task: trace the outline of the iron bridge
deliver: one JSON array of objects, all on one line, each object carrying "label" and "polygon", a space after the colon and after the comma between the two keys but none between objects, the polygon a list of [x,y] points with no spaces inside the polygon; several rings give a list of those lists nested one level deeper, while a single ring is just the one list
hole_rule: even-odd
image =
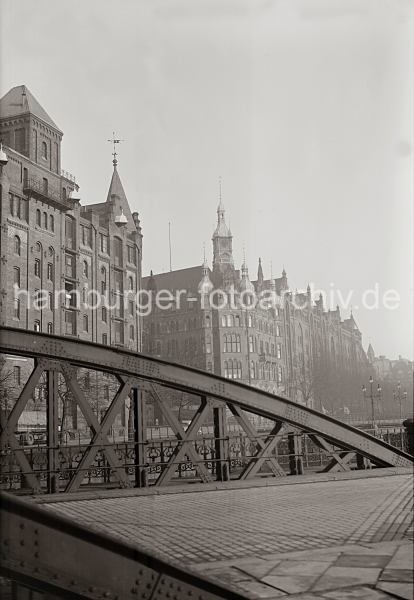
[{"label": "iron bridge", "polygon": [[[138,488],[196,481],[204,483],[267,476],[281,477],[291,474],[301,474],[310,466],[315,471],[343,471],[376,467],[410,467],[414,459],[402,449],[328,416],[279,396],[201,371],[129,351],[56,336],[3,327],[0,331],[0,354],[30,359],[31,372],[12,406],[1,410],[1,496],[0,573],[13,583],[12,600],[70,598],[126,600],[133,599],[194,598],[209,600],[218,598],[241,599],[240,595],[228,588],[108,536],[82,527],[12,494],[71,493],[81,490],[105,487]],[[42,379],[45,383],[46,443],[27,447],[18,435],[18,424]],[[75,444],[65,441],[60,430],[62,403],[60,386],[63,382],[87,424],[89,439]],[[102,415],[94,410],[81,383],[81,375],[85,370],[115,376],[118,386]],[[198,399],[192,419],[185,428],[165,394],[169,390],[184,392]],[[149,440],[146,415],[149,400],[157,406],[174,439]],[[127,402],[131,417],[127,440],[111,439],[110,431],[119,412]],[[259,432],[249,415],[256,415],[267,420],[268,430]],[[203,425],[209,422],[207,433],[202,433]],[[230,428],[230,419],[238,428]]]}]

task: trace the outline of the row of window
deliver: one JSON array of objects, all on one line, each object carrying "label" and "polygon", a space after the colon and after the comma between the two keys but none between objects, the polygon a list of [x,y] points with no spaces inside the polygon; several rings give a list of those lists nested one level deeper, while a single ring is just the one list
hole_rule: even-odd
[{"label": "row of window", "polygon": [[28,205],[26,200],[10,193],[9,197],[10,205],[10,215],[19,219],[23,219],[23,220],[27,221],[27,209]]},{"label": "row of window", "polygon": [[49,215],[45,212],[42,213],[39,208],[36,211],[36,225],[46,230],[50,230],[52,232],[56,231],[55,230],[55,220],[54,215]]},{"label": "row of window", "polygon": [[224,361],[224,377],[232,379],[242,379],[242,365],[241,361],[233,360]]},{"label": "row of window", "polygon": [[275,381],[279,384],[283,382],[283,370],[281,366],[269,362],[265,363],[250,361],[249,369],[250,373],[250,378],[253,379]]}]

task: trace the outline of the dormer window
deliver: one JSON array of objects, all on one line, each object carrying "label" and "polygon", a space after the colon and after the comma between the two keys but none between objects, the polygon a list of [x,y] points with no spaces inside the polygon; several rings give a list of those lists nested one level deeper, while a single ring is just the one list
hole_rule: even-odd
[{"label": "dormer window", "polygon": [[48,151],[47,144],[44,140],[41,145],[41,155],[44,160],[47,160],[48,156]]}]

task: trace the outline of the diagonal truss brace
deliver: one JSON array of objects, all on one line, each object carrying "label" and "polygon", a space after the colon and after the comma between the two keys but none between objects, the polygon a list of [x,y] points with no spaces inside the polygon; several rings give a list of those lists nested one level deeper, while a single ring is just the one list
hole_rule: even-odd
[{"label": "diagonal truss brace", "polygon": [[77,402],[89,426],[93,432],[93,436],[88,447],[85,451],[73,477],[69,482],[66,488],[65,492],[72,492],[77,490],[81,484],[85,476],[85,471],[89,469],[93,462],[99,449],[102,449],[115,475],[119,481],[122,487],[131,487],[131,483],[113,448],[110,445],[108,434],[110,428],[114,420],[120,409],[122,402],[124,402],[131,390],[135,382],[134,378],[128,378],[120,376],[121,386],[117,392],[106,412],[101,424],[93,412],[80,387],[76,375],[76,369],[62,362],[61,366],[62,372],[69,389]]},{"label": "diagonal truss brace", "polygon": [[246,433],[250,440],[256,444],[258,448],[258,452],[252,461],[247,466],[245,470],[240,477],[240,479],[246,479],[255,476],[258,472],[265,462],[267,462],[275,476],[286,476],[285,472],[276,459],[271,453],[280,440],[283,423],[277,421],[270,434],[265,441],[261,438],[256,430],[240,408],[233,404],[227,403],[230,410]]},{"label": "diagonal truss brace", "polygon": [[333,451],[328,442],[322,437],[318,435],[309,433],[308,436],[314,444],[331,455],[332,459],[326,467],[321,471],[323,472],[348,471],[352,470],[351,469],[348,463],[355,454],[355,451],[343,450]]},{"label": "diagonal truss brace", "polygon": [[36,387],[44,371],[47,367],[46,363],[42,360],[38,360],[11,412],[7,420],[2,416],[1,421],[0,447],[3,449],[9,446],[14,452],[17,461],[20,467],[28,485],[37,493],[40,489],[40,484],[28,460],[15,435],[16,428],[20,417],[27,404],[28,400],[32,398]]},{"label": "diagonal truss brace", "polygon": [[157,402],[169,425],[173,431],[179,442],[171,455],[167,465],[157,480],[155,485],[159,486],[164,485],[174,476],[176,470],[176,466],[183,458],[186,454],[194,464],[195,469],[201,479],[204,483],[212,481],[212,477],[200,460],[200,457],[196,451],[193,444],[193,437],[197,432],[206,418],[209,406],[206,398],[201,396],[201,404],[186,431],[185,431],[173,412],[163,401],[156,390],[154,385],[150,384],[150,390],[152,395]]}]

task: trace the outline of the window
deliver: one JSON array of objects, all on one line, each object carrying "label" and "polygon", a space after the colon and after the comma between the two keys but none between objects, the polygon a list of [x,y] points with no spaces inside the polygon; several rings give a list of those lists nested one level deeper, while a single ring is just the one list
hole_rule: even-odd
[{"label": "window", "polygon": [[68,253],[66,253],[65,256],[65,274],[67,277],[74,278],[75,276],[75,256]]},{"label": "window", "polygon": [[36,211],[36,225],[40,227],[41,225],[41,212],[38,208]]},{"label": "window", "polygon": [[72,307],[76,308],[76,289],[73,283],[69,282],[65,282],[66,300],[66,307]]},{"label": "window", "polygon": [[47,333],[49,334],[53,334],[53,324],[52,322],[48,322],[47,327]]},{"label": "window", "polygon": [[54,249],[51,245],[48,249],[49,258],[50,257],[54,257]]},{"label": "window", "polygon": [[83,225],[81,225],[81,243],[86,246],[91,247],[92,245],[92,234],[91,227]]},{"label": "window", "polygon": [[102,335],[102,344],[107,345],[108,341],[108,338],[106,333],[105,333],[103,334]]},{"label": "window", "polygon": [[107,309],[106,307],[102,307],[102,309],[101,320],[105,323],[107,323]]},{"label": "window", "polygon": [[282,347],[280,343],[278,343],[277,346],[277,358],[280,359],[282,358]]},{"label": "window", "polygon": [[62,197],[64,201],[67,199],[67,191],[66,187],[63,187],[62,190]]},{"label": "window", "polygon": [[205,324],[206,328],[210,328],[211,326],[211,320],[209,315],[206,315],[205,320]]},{"label": "window", "polygon": [[52,232],[54,232],[55,228],[55,224],[54,217],[53,215],[50,215],[49,220],[49,227]]},{"label": "window", "polygon": [[47,178],[43,178],[42,183],[43,191],[43,193],[46,197],[48,194],[48,182]]},{"label": "window", "polygon": [[48,156],[48,151],[47,144],[44,140],[41,145],[41,155],[44,160],[47,160]]},{"label": "window", "polygon": [[88,317],[89,316],[85,315],[83,317],[83,330],[84,332],[88,332]]},{"label": "window", "polygon": [[207,354],[211,354],[211,341],[206,341],[206,352]]},{"label": "window", "polygon": [[20,288],[20,270],[18,267],[14,267],[13,278],[14,282],[14,286]]},{"label": "window", "polygon": [[280,332],[280,326],[278,325],[276,325],[276,336],[279,337],[280,337],[281,333]]},{"label": "window", "polygon": [[240,327],[240,317],[241,316],[237,315],[235,317],[235,325],[236,327]]},{"label": "window", "polygon": [[135,330],[133,325],[131,325],[129,329],[129,334],[130,340],[132,340],[133,341],[135,337]]},{"label": "window", "polygon": [[54,306],[54,299],[53,294],[54,293],[50,292],[48,294],[48,308],[49,310],[53,310]]},{"label": "window", "polygon": [[105,267],[101,267],[101,294],[104,295],[106,294],[107,286],[107,273]]},{"label": "window", "polygon": [[253,336],[249,336],[249,351],[250,353],[254,352]]},{"label": "window", "polygon": [[248,327],[252,327],[252,318],[251,314],[248,314]]},{"label": "window", "polygon": [[19,256],[21,255],[21,240],[19,236],[17,235],[15,236],[14,237],[14,253]]},{"label": "window", "polygon": [[41,263],[40,259],[35,259],[34,266],[34,272],[35,276],[40,277],[41,275]]},{"label": "window", "polygon": [[43,225],[44,229],[47,229],[48,227],[48,216],[46,212],[44,212],[43,215]]},{"label": "window", "polygon": [[254,362],[252,361],[250,361],[250,378],[253,379],[255,378],[255,369]]},{"label": "window", "polygon": [[75,244],[75,224],[74,220],[71,216],[67,216],[65,219],[65,243],[68,248],[73,248]]},{"label": "window", "polygon": [[101,252],[108,254],[109,254],[109,250],[108,252],[109,247],[108,240],[108,236],[104,234],[101,233],[100,236],[100,248]]},{"label": "window", "polygon": [[124,272],[116,270],[118,271],[114,271],[114,287],[116,291],[122,293],[123,291],[123,273]]},{"label": "window", "polygon": [[222,327],[226,327],[226,316],[224,315],[222,315],[221,319],[221,323]]},{"label": "window", "polygon": [[123,325],[120,321],[115,321],[114,323],[115,343],[118,344],[122,344],[123,342]]},{"label": "window", "polygon": [[89,274],[88,262],[85,259],[83,262],[83,267],[82,272],[83,270],[83,276],[87,278],[88,278]]},{"label": "window", "polygon": [[134,316],[134,303],[131,299],[128,303],[129,309],[129,314],[132,316]]},{"label": "window", "polygon": [[34,331],[39,332],[40,332],[40,322],[39,320],[35,320],[34,323]]},{"label": "window", "polygon": [[282,383],[283,376],[282,371],[282,367],[278,366],[277,371],[277,379],[278,383]]},{"label": "window", "polygon": [[233,317],[230,313],[228,316],[227,314],[227,325],[228,327],[232,327],[233,325]]},{"label": "window", "polygon": [[65,313],[65,330],[66,334],[73,335],[77,334],[76,333],[76,314],[74,311],[70,310],[66,310]]},{"label": "window", "polygon": [[15,385],[20,386],[21,384],[21,367],[19,366],[14,366],[13,371],[14,377],[14,381]]},{"label": "window", "polygon": [[129,262],[135,265],[137,264],[136,254],[136,250],[135,247],[129,246],[127,246],[127,256],[128,262]]},{"label": "window", "polygon": [[16,298],[14,300],[14,318],[16,319],[20,319],[21,309],[21,304],[20,299]]},{"label": "window", "polygon": [[53,281],[54,275],[54,270],[53,265],[52,263],[48,263],[47,266],[47,279],[51,281]]},{"label": "window", "polygon": [[134,277],[130,276],[128,278],[128,289],[131,291],[135,290],[134,289],[134,283],[133,278]]},{"label": "window", "polygon": [[115,237],[113,242],[114,248],[114,262],[116,266],[122,266],[123,263],[122,258],[122,240],[119,238]]}]

